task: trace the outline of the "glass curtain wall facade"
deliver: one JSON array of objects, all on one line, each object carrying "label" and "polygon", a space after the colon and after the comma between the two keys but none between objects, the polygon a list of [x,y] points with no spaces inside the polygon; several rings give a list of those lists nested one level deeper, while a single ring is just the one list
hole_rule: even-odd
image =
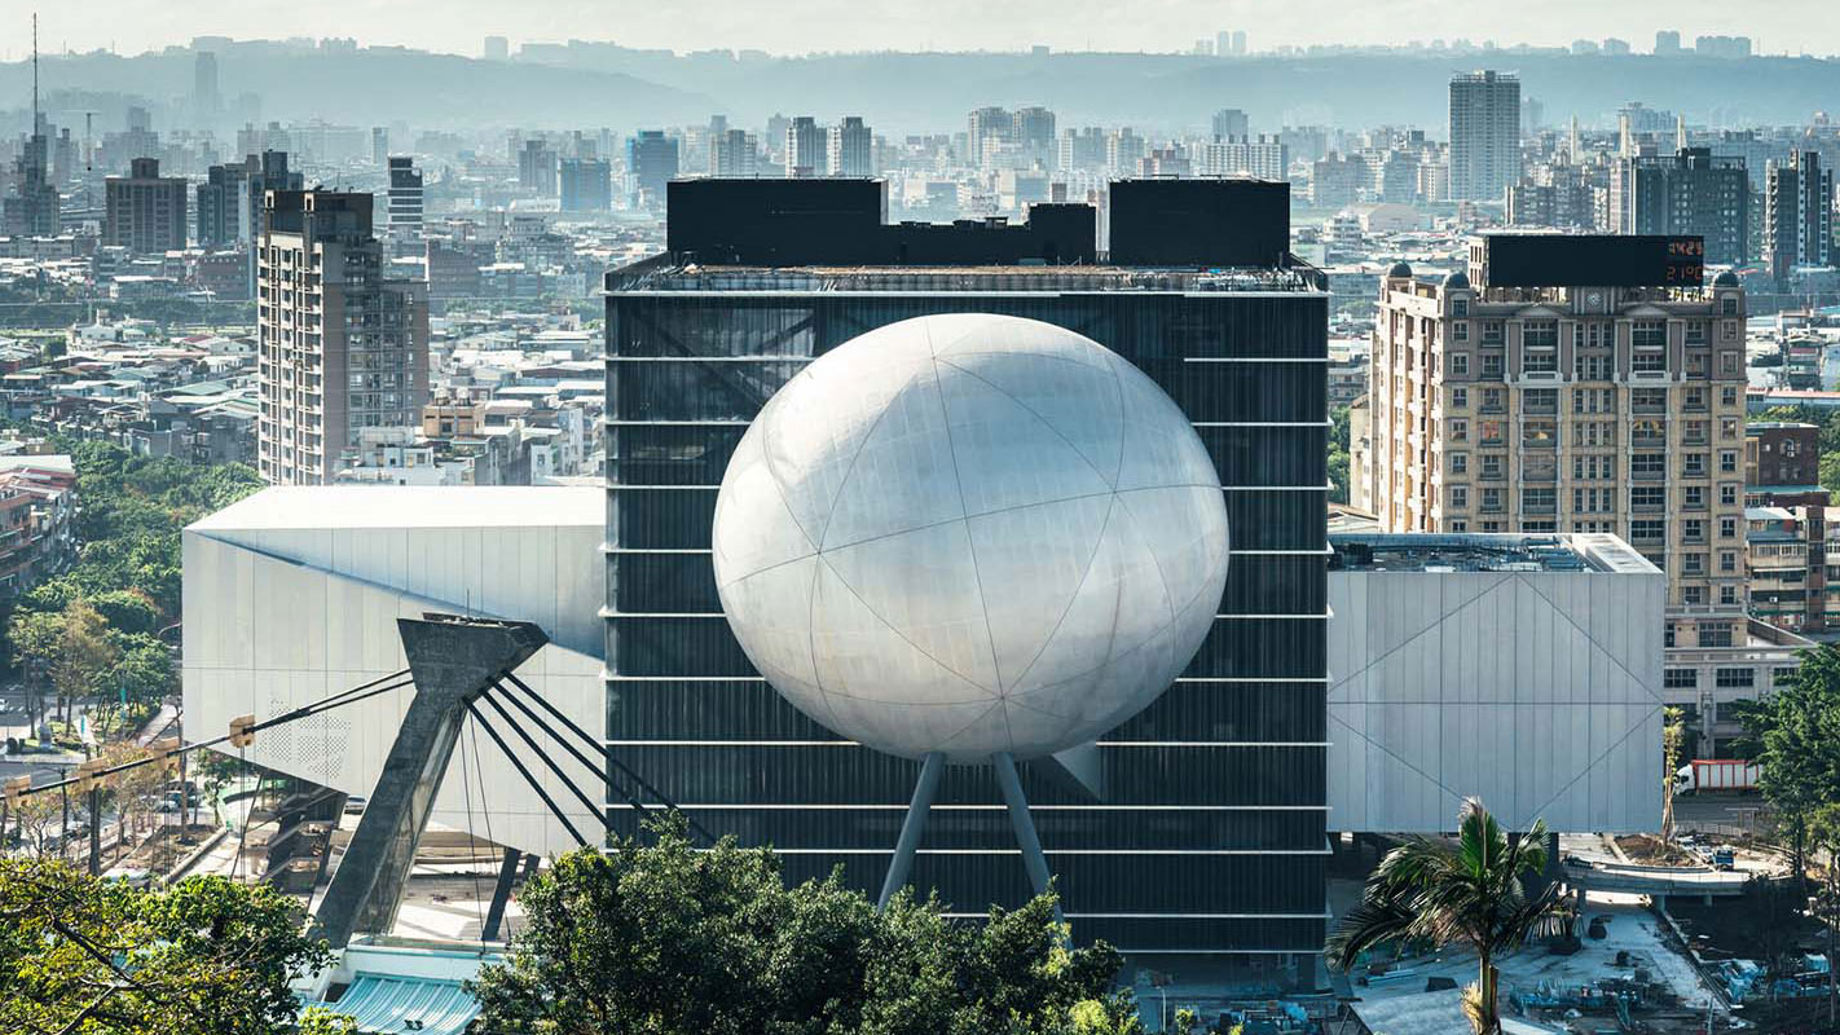
[{"label": "glass curtain wall facade", "polygon": [[[1278,977],[1292,955],[1319,952],[1325,929],[1326,294],[1309,288],[1212,290],[1182,276],[1012,271],[967,278],[910,270],[850,271],[849,287],[802,270],[711,277],[708,270],[609,275],[607,385],[607,739],[612,752],[717,834],[776,848],[794,882],[842,867],[850,883],[873,894],[885,875],[920,765],[848,743],[789,706],[754,672],[720,613],[709,544],[716,496],[729,456],[762,404],[811,359],[864,332],[910,316],[957,312],[1003,313],[1058,324],[1100,342],[1141,367],[1184,408],[1217,462],[1229,512],[1232,557],[1219,619],[1191,667],[1158,702],[1098,741],[1104,783],[1097,797],[1041,761],[1021,766],[1036,824],[1077,940],[1104,939],[1128,952],[1202,953]],[[968,916],[1026,900],[1031,889],[990,770],[948,768],[915,865],[914,880]],[[635,824],[617,771],[610,774],[610,824],[628,832]]]}]

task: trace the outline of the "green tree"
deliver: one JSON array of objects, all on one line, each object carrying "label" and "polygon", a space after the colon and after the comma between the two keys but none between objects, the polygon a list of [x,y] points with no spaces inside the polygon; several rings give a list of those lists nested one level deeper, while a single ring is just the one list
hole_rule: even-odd
[{"label": "green tree", "polygon": [[358,1035],[358,1028],[355,1020],[349,1016],[336,1013],[324,1007],[314,1006],[302,1011],[293,1035]]},{"label": "green tree", "polygon": [[1328,444],[1328,467],[1331,486],[1330,502],[1347,503],[1350,497],[1351,478],[1349,449],[1350,439],[1349,407],[1337,406],[1331,410],[1331,425]]},{"label": "green tree", "polygon": [[88,599],[90,603],[114,630],[130,634],[150,634],[158,631],[161,615],[159,608],[146,592],[136,589],[121,589],[102,592]]},{"label": "green tree", "polygon": [[1681,765],[1681,754],[1686,737],[1684,709],[1670,706],[1664,709],[1662,790],[1663,796],[1663,813],[1661,819],[1661,837],[1664,843],[1672,843],[1674,836],[1674,800],[1676,775]]},{"label": "green tree", "polygon": [[680,819],[649,824],[647,840],[617,839],[606,852],[586,848],[563,856],[531,880],[520,896],[527,922],[504,963],[485,967],[471,987],[482,1007],[482,1026],[489,1030],[577,1035],[614,1031],[666,1035],[824,1035],[835,1031],[872,1035],[1027,1035],[1070,1030],[1080,1015],[1123,1016],[1125,1002],[1109,989],[1120,959],[1108,946],[1069,950],[1048,895],[1014,911],[994,910],[981,926],[953,922],[938,903],[901,895],[879,912],[862,894],[843,886],[839,875],[787,889],[774,854],[725,839],[708,851],[693,850]]},{"label": "green tree", "polygon": [[1809,842],[1825,856],[1820,893],[1816,901],[1816,913],[1827,930],[1826,956],[1828,963],[1828,1023],[1830,1027],[1840,1020],[1840,970],[1836,969],[1840,962],[1840,895],[1840,803],[1829,803],[1816,810],[1809,820]]},{"label": "green tree", "polygon": [[80,599],[65,610],[61,637],[50,665],[51,682],[57,692],[65,721],[69,721],[70,702],[92,696],[103,688],[103,678],[113,667],[120,653],[109,637],[106,622],[98,612]]},{"label": "green tree", "polygon": [[327,966],[331,955],[322,943],[301,936],[300,906],[267,884],[242,885],[220,877],[190,877],[167,889],[141,890],[91,877],[59,861],[0,859],[0,1031],[34,1033],[79,1032],[83,1035],[268,1035],[293,1022],[297,1006],[289,981]]},{"label": "green tree", "polygon": [[1477,1035],[1497,1035],[1501,1031],[1496,960],[1515,949],[1557,917],[1564,906],[1553,885],[1530,897],[1523,883],[1523,876],[1540,873],[1547,863],[1544,822],[1537,821],[1522,837],[1511,839],[1477,798],[1466,799],[1459,814],[1457,839],[1411,837],[1389,852],[1368,882],[1363,901],[1350,911],[1329,941],[1325,954],[1332,964],[1344,970],[1351,968],[1363,953],[1387,941],[1423,939],[1439,945],[1464,944],[1478,955],[1479,980],[1465,991],[1464,1008]]},{"label": "green tree", "polygon": [[1808,826],[1815,813],[1826,804],[1840,802],[1840,646],[1824,645],[1801,652],[1801,663],[1792,679],[1742,713],[1747,735],[1758,746],[1754,758],[1759,764],[1758,789],[1771,806],[1777,823],[1789,840],[1794,854],[1794,871],[1799,880],[1805,872]]}]

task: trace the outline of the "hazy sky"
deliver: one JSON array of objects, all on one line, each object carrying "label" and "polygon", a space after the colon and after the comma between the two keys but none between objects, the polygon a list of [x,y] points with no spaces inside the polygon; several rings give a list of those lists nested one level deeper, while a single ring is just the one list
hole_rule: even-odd
[{"label": "hazy sky", "polygon": [[[1246,29],[1254,50],[1281,44],[1400,42],[1438,37],[1563,45],[1578,37],[1620,36],[1647,51],[1657,28],[1677,28],[1689,42],[1697,34],[1749,34],[1768,52],[1840,52],[1840,23],[1831,0],[1777,0],[1748,4],[1719,0],[1514,0],[1286,0],[692,0],[70,0],[41,4],[41,42],[45,50],[108,48],[129,54],[206,34],[238,37],[355,36],[363,43],[396,43],[477,55],[483,35],[502,34],[513,40],[609,39],[630,45],[685,50],[715,47],[765,49],[779,53],[875,49],[1014,49],[1041,42],[1062,49],[1173,50],[1225,27]],[[0,5],[0,58],[16,60],[28,49],[30,0],[8,0]]]}]

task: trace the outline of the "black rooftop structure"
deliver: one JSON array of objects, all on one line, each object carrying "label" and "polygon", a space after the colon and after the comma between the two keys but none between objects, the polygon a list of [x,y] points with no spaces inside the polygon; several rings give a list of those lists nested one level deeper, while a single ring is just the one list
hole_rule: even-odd
[{"label": "black rooftop structure", "polygon": [[1099,252],[1096,209],[1085,203],[1035,204],[1020,224],[998,217],[941,224],[885,222],[884,182],[870,179],[694,179],[672,181],[667,188],[667,250],[673,262],[734,266],[943,266],[1098,265],[1197,268],[1277,268],[1288,264],[1289,190],[1287,183],[1239,179],[1125,180],[1111,184],[1110,256]]},{"label": "black rooftop structure", "polygon": [[1633,288],[1654,287],[1701,287],[1704,279],[1705,244],[1702,237],[1694,235],[1611,235],[1605,234],[1508,233],[1485,235],[1471,244],[1468,280],[1478,288],[1604,287]]}]

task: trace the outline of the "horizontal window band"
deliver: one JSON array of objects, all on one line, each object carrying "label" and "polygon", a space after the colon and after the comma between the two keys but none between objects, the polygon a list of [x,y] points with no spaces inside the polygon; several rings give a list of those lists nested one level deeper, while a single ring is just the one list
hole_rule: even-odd
[{"label": "horizontal window band", "polygon": [[[753,422],[746,420],[710,420],[664,419],[631,420],[608,417],[600,421],[605,427],[748,427]],[[1334,426],[1331,421],[1200,421],[1190,423],[1194,428],[1325,428]]]},{"label": "horizontal window band", "polygon": [[[1329,805],[1208,805],[1154,804],[1103,804],[1059,805],[1030,803],[1031,811],[1106,812],[1235,812],[1239,811],[1330,812]],[[905,803],[807,804],[777,802],[756,804],[690,803],[679,802],[675,807],[685,810],[801,811],[808,810],[863,811],[906,811],[911,807]],[[1005,804],[933,804],[932,811],[1008,811]],[[624,801],[608,805],[614,809],[630,809],[630,803]]]},{"label": "horizontal window band", "polygon": [[[727,617],[724,612],[622,612],[603,607],[598,610],[599,616],[605,619],[706,619]],[[1334,616],[1327,613],[1274,614],[1218,613],[1213,617],[1217,620],[1326,620]]]},{"label": "horizontal window band", "polygon": [[1326,364],[1331,361],[1327,355],[1319,357],[1182,357],[1183,363],[1319,363]]},{"label": "horizontal window band", "polygon": [[[664,739],[606,739],[601,742],[607,747],[765,747],[788,748],[855,748],[863,746],[854,740],[714,740]],[[1325,741],[1242,741],[1226,742],[1204,741],[1094,741],[1093,746],[1104,748],[1326,748],[1333,745]]]},{"label": "horizontal window band", "polygon": [[[1328,850],[1198,849],[1043,849],[1043,855],[1051,856],[1320,856],[1333,854]],[[778,855],[818,856],[823,855],[852,856],[891,856],[894,848],[775,848],[771,850]],[[954,856],[1020,856],[1019,848],[999,849],[933,849],[921,848],[915,851],[919,855]]]},{"label": "horizontal window band", "polygon": [[816,357],[804,356],[644,356],[602,355],[602,361],[609,363],[704,363],[714,362],[753,363],[812,363]]},{"label": "horizontal window band", "polygon": [[741,420],[627,420],[608,418],[602,421],[603,426],[618,427],[748,427],[752,421]]},{"label": "horizontal window band", "polygon": [[1330,421],[1296,421],[1292,422],[1276,421],[1228,421],[1226,422],[1193,422],[1192,426],[1199,429],[1208,428],[1325,428],[1333,426]]},{"label": "horizontal window band", "polygon": [[684,298],[739,299],[775,298],[815,306],[822,300],[845,298],[907,299],[916,300],[975,298],[1067,299],[1086,302],[1098,298],[1161,298],[1176,297],[1225,305],[1236,300],[1249,298],[1328,299],[1331,294],[1326,290],[1300,287],[1288,289],[1258,288],[1190,291],[1141,288],[1100,282],[1089,287],[1043,287],[1027,290],[962,290],[926,287],[881,290],[825,288],[814,282],[811,288],[793,289],[782,287],[744,287],[689,289],[642,288],[623,290],[601,290],[598,294],[609,299],[634,300]]},{"label": "horizontal window band", "polygon": [[[1213,676],[1177,677],[1173,682],[1177,684],[1211,683],[1234,684],[1268,684],[1287,683],[1320,687],[1326,686],[1330,681],[1328,677],[1306,677],[1290,675],[1275,676]],[[766,683],[765,678],[760,676],[646,675],[629,675],[603,671],[602,680],[608,682],[659,682],[668,683],[731,682]]]},{"label": "horizontal window band", "polygon": [[[603,488],[609,492],[621,490],[672,491],[717,491],[722,487],[718,484],[708,485],[684,484],[635,484],[612,482],[603,482]],[[1224,492],[1273,491],[1310,492],[1326,491],[1331,486],[1304,483],[1295,485],[1283,486],[1260,485],[1256,486],[1222,485],[1220,489]],[[1059,502],[1051,500],[1044,503]]]}]

